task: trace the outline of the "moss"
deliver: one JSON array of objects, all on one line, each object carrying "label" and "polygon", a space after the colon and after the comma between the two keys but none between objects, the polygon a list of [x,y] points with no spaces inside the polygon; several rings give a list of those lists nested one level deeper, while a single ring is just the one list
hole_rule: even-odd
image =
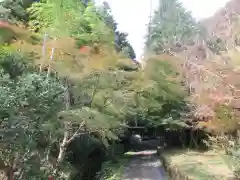
[{"label": "moss", "polygon": [[159,152],[159,157],[167,174],[169,180],[194,180],[189,177],[177,167],[173,165],[166,154],[165,154],[161,152]]},{"label": "moss", "polygon": [[179,151],[171,151],[160,153],[159,152],[159,156],[163,163],[164,169],[165,167],[166,172],[168,172],[169,179],[180,180],[193,180],[197,179],[197,180],[220,179],[227,179],[231,177],[232,177],[232,173],[228,166],[225,162],[225,157],[224,157],[218,154],[220,153],[208,152],[187,151],[181,150],[177,150]]}]

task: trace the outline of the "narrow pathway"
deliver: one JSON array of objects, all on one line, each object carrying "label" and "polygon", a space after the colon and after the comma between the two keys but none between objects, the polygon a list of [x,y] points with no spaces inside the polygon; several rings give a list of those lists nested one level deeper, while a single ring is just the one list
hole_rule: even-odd
[{"label": "narrow pathway", "polygon": [[133,156],[129,163],[129,164],[126,168],[124,173],[123,180],[167,180],[165,174],[164,168],[163,168],[161,163],[157,155],[156,151],[140,151],[142,152],[137,152],[131,155]]}]

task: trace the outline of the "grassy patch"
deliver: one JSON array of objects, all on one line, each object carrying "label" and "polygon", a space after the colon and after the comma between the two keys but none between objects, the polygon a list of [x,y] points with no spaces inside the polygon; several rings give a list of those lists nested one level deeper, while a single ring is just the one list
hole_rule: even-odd
[{"label": "grassy patch", "polygon": [[174,166],[178,168],[184,174],[192,179],[202,180],[217,179],[215,180],[221,179],[223,180],[233,176],[233,173],[228,166],[226,162],[227,156],[223,155],[220,154],[222,153],[210,152],[202,152],[183,150],[176,150],[172,151],[164,152],[163,156],[167,158],[172,166]]}]

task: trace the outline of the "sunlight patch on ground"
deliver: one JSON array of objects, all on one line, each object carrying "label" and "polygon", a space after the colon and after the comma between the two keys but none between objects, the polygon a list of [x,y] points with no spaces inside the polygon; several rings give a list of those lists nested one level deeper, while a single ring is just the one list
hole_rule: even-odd
[{"label": "sunlight patch on ground", "polygon": [[155,154],[158,152],[155,150],[147,150],[149,151],[145,151],[131,152],[131,151],[124,154],[127,155],[150,155]]}]

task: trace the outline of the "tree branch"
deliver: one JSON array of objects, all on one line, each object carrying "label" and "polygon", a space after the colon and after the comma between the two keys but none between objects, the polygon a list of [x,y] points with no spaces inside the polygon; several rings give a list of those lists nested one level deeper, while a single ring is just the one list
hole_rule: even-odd
[{"label": "tree branch", "polygon": [[[60,145],[59,152],[57,160],[57,163],[61,163],[64,157],[65,152],[67,144],[67,142],[69,138],[69,124],[71,123],[67,122],[64,122],[64,136],[61,144]],[[65,106],[66,110],[69,110],[70,108],[70,97],[69,86],[67,78],[66,79],[66,89],[67,87],[65,94]]]},{"label": "tree branch", "polygon": [[85,123],[85,121],[83,121],[79,126],[79,127],[76,132],[71,136],[73,137],[71,137],[67,140],[66,145],[67,145],[71,142],[77,137],[75,136],[78,136],[81,130]]},{"label": "tree branch", "polygon": [[105,108],[110,105],[113,101],[114,100],[107,101],[107,99],[103,107],[104,108]]},{"label": "tree branch", "polygon": [[69,138],[69,123],[67,122],[64,123],[64,128],[65,130],[63,140],[61,144],[60,145],[59,153],[58,155],[57,162],[59,163],[63,160],[66,149],[69,144],[79,135],[80,131],[84,125],[85,123],[85,121],[83,121],[80,125],[77,131]]},{"label": "tree branch", "polygon": [[91,107],[92,107],[92,103],[94,98],[97,91],[97,86],[99,82],[99,78],[98,76],[97,83],[94,87],[90,101],[88,102],[88,106]]}]

